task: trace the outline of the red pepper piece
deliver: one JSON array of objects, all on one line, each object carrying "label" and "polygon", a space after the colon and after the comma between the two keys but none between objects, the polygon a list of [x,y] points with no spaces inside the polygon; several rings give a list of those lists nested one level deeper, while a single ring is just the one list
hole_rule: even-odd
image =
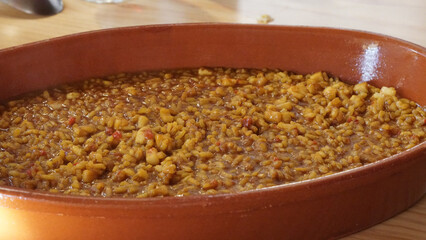
[{"label": "red pepper piece", "polygon": [[250,117],[245,117],[242,121],[243,128],[244,127],[249,128],[253,123],[253,119]]},{"label": "red pepper piece", "polygon": [[112,135],[114,139],[119,140],[122,138],[122,133],[118,131],[115,131]]},{"label": "red pepper piece", "polygon": [[147,129],[145,130],[143,131],[145,132],[143,132],[146,139],[150,140],[154,138],[154,135],[152,131],[153,130]]},{"label": "red pepper piece", "polygon": [[71,126],[75,123],[76,119],[75,117],[70,117],[68,121],[68,126]]}]

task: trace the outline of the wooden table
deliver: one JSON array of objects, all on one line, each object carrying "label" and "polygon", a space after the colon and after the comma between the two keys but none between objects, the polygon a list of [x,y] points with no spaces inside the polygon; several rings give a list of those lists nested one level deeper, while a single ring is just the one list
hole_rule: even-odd
[{"label": "wooden table", "polygon": [[[426,0],[357,0],[325,0],[321,1],[313,0],[266,0],[215,0],[127,0],[120,4],[99,4],[89,3],[82,0],[64,0],[65,8],[63,12],[55,16],[45,17],[28,15],[17,11],[4,4],[0,4],[0,49],[26,43],[84,31],[124,26],[147,24],[196,22],[223,22],[256,23],[258,18],[265,14],[270,15],[274,20],[268,24],[325,26],[355,29],[377,32],[401,38],[426,47]],[[426,197],[413,207],[399,215],[385,222],[368,229],[345,238],[349,240],[362,239],[426,239]]]}]

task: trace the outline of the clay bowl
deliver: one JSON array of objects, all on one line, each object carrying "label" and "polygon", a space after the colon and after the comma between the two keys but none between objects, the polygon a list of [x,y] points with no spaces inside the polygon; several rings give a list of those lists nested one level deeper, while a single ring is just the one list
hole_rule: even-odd
[{"label": "clay bowl", "polygon": [[[0,187],[0,235],[6,239],[225,239],[320,239],[341,237],[381,222],[408,208],[426,193],[426,141],[408,151],[360,168],[313,180],[259,190],[227,195],[153,198],[149,199],[137,199],[78,197],[51,194],[8,187]],[[323,28],[252,25],[218,24],[188,24],[132,27],[98,31],[73,35],[7,49],[0,51],[0,97],[4,99],[33,90],[92,77],[124,72],[158,69],[166,69],[211,66],[262,68],[279,68],[304,74],[324,70],[349,82],[368,81],[377,86],[395,86],[401,95],[416,101],[422,106],[426,106],[426,49],[422,47],[390,37],[365,32]]]}]

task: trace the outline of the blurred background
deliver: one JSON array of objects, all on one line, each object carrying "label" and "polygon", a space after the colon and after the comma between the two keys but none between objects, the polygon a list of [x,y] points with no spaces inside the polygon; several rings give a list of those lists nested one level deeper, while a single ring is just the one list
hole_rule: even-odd
[{"label": "blurred background", "polygon": [[[108,3],[100,4],[83,0],[63,0],[63,12],[49,16],[31,15],[18,10],[1,2],[10,0],[0,0],[0,49],[74,33],[108,28],[152,24],[207,22],[222,22],[260,24],[321,26],[354,29],[376,32],[400,38],[426,47],[426,0],[301,0],[128,0],[123,0],[119,3]],[[345,238],[348,239],[426,239],[426,197],[418,204],[401,214],[385,222],[364,231]]]},{"label": "blurred background", "polygon": [[355,29],[377,32],[389,35],[426,46],[426,0],[420,0],[310,0],[191,0],[124,0],[120,3],[113,3],[99,4],[82,0],[63,0],[64,8],[61,13],[49,17],[32,15],[21,12],[5,4],[0,4],[0,48],[4,48],[30,42],[73,33],[91,30],[134,25],[197,22],[257,23],[262,15],[268,14],[272,19],[269,24],[322,26]]}]

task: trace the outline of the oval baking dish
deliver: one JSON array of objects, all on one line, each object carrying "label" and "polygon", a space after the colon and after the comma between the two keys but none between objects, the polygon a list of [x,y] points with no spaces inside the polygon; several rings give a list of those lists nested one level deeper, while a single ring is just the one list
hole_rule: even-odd
[{"label": "oval baking dish", "polygon": [[[153,198],[146,199],[82,197],[53,194],[4,186],[0,187],[0,234],[6,239],[224,239],[322,239],[337,238],[363,229],[385,220],[406,209],[420,199],[426,191],[426,141],[406,151],[369,165],[317,179],[240,193],[224,195]],[[389,37],[365,32],[324,28],[227,24],[180,24],[144,26],[113,29],[77,34],[6,49],[0,51],[0,101],[28,92],[96,76],[104,76],[121,72],[134,72],[146,70],[224,66],[238,68],[277,68],[304,74],[325,71],[349,83],[366,81],[378,87],[391,86],[396,88],[400,96],[413,100],[425,107],[426,48]]]}]

